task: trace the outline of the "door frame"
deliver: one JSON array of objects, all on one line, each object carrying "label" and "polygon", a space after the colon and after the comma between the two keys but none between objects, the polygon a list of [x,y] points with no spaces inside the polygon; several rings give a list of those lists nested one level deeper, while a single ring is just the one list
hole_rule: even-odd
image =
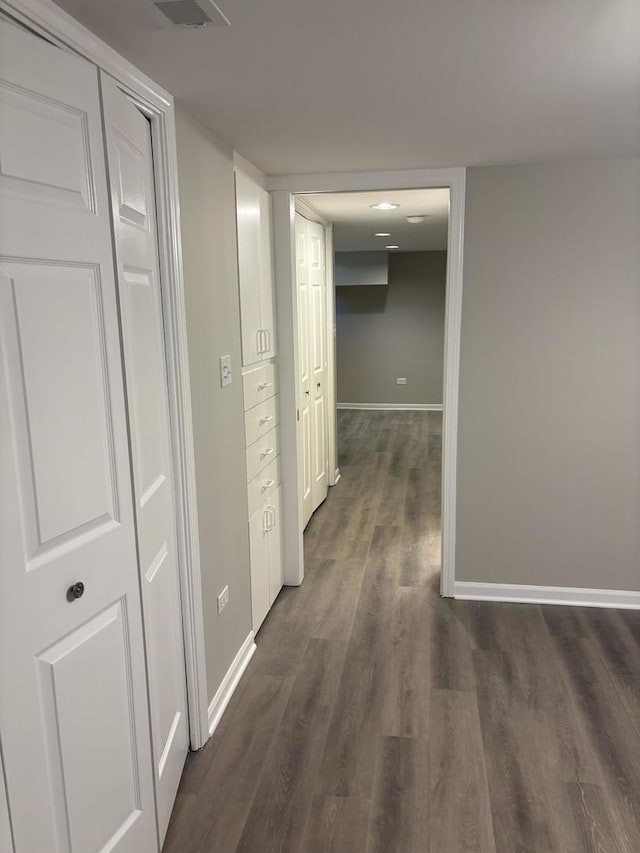
[{"label": "door frame", "polygon": [[[274,226],[277,314],[280,346],[281,429],[282,447],[285,584],[300,585],[304,577],[304,562],[298,465],[299,443],[297,424],[297,306],[296,302],[294,218],[297,196],[310,193],[438,188],[448,188],[450,192],[446,285],[443,403],[441,575],[441,596],[454,597],[455,569],[457,448],[461,317],[462,311],[464,224],[466,168],[455,168],[274,176],[267,179],[267,186],[272,195]],[[333,431],[331,467],[337,472],[335,421],[329,418],[329,432]],[[335,393],[335,373],[327,374],[333,380]]]},{"label": "door frame", "polygon": [[173,97],[73,18],[48,0],[0,0],[0,13],[58,46],[81,56],[109,75],[150,121],[151,127],[157,215],[158,245],[168,382],[173,472],[175,485],[177,545],[181,592],[185,663],[191,749],[200,749],[209,738],[206,669],[193,436],[178,192],[176,137]]}]

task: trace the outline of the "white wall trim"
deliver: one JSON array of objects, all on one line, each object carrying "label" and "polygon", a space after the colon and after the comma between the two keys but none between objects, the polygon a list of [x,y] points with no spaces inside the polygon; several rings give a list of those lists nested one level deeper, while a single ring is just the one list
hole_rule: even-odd
[{"label": "white wall trim", "polygon": [[373,410],[396,411],[443,411],[443,404],[413,403],[337,403],[337,409],[344,410]]},{"label": "white wall trim", "polygon": [[191,747],[198,750],[208,739],[207,690],[194,454],[179,211],[176,141],[173,98],[111,48],[49,0],[0,0],[0,11],[61,47],[83,57],[111,76],[150,120],[151,125],[158,226],[158,246],[165,328],[176,505],[177,548],[180,574],[187,688]]},{"label": "white wall trim", "polygon": [[281,425],[285,515],[287,522],[284,545],[285,582],[299,584],[304,577],[302,528],[298,523],[297,495],[287,495],[287,489],[298,491],[300,444],[296,420],[298,406],[297,355],[297,295],[295,291],[295,246],[293,228],[296,194],[331,192],[439,188],[450,188],[450,209],[448,234],[443,403],[441,594],[453,598],[455,573],[458,398],[463,277],[464,217],[466,168],[433,169],[276,176],[267,177],[267,187],[272,193],[273,200],[278,328],[280,344],[280,394],[286,389],[290,398],[284,407],[281,400]]},{"label": "white wall trim", "polygon": [[251,631],[240,648],[208,707],[208,727],[209,735],[213,735],[234,692],[256,649],[253,630]]},{"label": "white wall trim", "polygon": [[640,592],[616,590],[509,584],[464,582],[459,580],[454,587],[454,598],[465,600],[492,601],[577,606],[629,609],[640,609]]}]

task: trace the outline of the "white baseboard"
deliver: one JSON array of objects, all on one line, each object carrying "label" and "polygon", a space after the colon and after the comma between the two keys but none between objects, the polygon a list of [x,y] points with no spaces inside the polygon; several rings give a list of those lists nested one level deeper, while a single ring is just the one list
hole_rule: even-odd
[{"label": "white baseboard", "polygon": [[222,681],[208,708],[209,735],[213,735],[228,704],[251,658],[256,650],[253,631],[251,631],[243,643]]},{"label": "white baseboard", "polygon": [[337,403],[337,409],[352,410],[374,410],[397,411],[443,411],[443,404],[401,403]]},{"label": "white baseboard", "polygon": [[634,591],[615,590],[510,584],[465,582],[456,581],[454,585],[454,598],[468,600],[565,605],[628,609],[640,609],[640,592]]}]

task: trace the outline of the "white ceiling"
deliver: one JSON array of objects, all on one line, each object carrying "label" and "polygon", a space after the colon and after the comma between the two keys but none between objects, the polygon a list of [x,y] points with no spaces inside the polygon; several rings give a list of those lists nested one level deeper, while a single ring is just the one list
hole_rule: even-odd
[{"label": "white ceiling", "polygon": [[58,0],[60,4],[176,96],[197,119],[268,174],[493,164],[632,154],[640,152],[640,0],[323,0],[218,0],[233,25],[193,30],[160,28],[150,0]]},{"label": "white ceiling", "polygon": [[[447,246],[449,199],[449,189],[424,189],[414,190],[339,193],[307,194],[302,197],[327,220],[334,224],[334,249],[338,251],[360,251],[383,250],[387,244],[398,244],[400,251],[422,251],[445,250]],[[400,205],[398,209],[390,211],[373,210],[369,205],[389,200]],[[405,219],[411,215],[423,215],[427,217],[422,224],[410,224]],[[385,238],[375,237],[374,232],[391,232],[391,237]]]}]

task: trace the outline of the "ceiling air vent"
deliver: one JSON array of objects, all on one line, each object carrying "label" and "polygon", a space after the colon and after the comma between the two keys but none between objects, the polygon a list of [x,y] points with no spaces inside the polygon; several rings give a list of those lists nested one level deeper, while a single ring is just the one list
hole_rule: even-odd
[{"label": "ceiling air vent", "polygon": [[157,0],[154,5],[174,26],[183,27],[193,27],[230,25],[230,21],[213,0]]}]

